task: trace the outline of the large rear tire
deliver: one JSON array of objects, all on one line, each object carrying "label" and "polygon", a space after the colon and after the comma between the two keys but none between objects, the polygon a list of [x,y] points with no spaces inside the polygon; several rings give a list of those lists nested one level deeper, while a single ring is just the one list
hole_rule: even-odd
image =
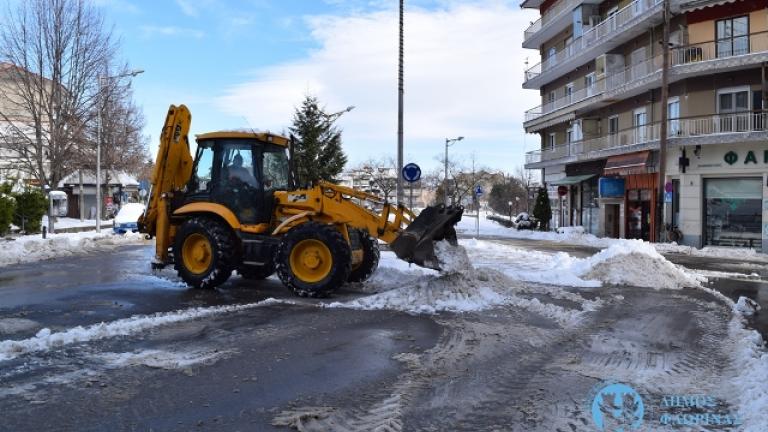
[{"label": "large rear tire", "polygon": [[353,265],[348,280],[350,282],[364,282],[374,273],[378,266],[380,257],[380,253],[377,241],[370,236],[367,232],[359,230],[354,230],[349,234],[354,234],[358,235],[359,243],[363,253],[362,261],[356,265]]},{"label": "large rear tire", "polygon": [[174,253],[175,268],[183,281],[194,288],[211,289],[224,283],[230,276],[235,266],[235,239],[231,230],[219,221],[205,217],[192,217],[183,223],[175,236]]},{"label": "large rear tire", "polygon": [[339,230],[332,226],[313,222],[308,222],[292,229],[284,235],[278,248],[276,259],[277,274],[281,281],[297,295],[304,297],[326,297],[345,283],[349,276],[351,269],[351,249]]}]

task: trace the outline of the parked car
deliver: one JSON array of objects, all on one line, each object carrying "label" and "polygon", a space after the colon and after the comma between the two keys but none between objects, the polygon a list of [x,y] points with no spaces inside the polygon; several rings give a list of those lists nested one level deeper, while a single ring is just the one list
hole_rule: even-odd
[{"label": "parked car", "polygon": [[115,217],[113,231],[117,234],[124,234],[128,232],[138,232],[138,228],[137,221],[141,214],[143,214],[145,208],[144,204],[136,203],[126,203],[119,211]]}]

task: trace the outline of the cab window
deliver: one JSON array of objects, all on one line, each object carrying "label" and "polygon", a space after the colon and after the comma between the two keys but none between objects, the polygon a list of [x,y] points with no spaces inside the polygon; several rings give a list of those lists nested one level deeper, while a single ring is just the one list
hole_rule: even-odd
[{"label": "cab window", "polygon": [[280,147],[270,147],[264,148],[263,159],[263,179],[265,191],[284,190],[288,190],[289,186],[289,173],[288,160],[285,149]]}]

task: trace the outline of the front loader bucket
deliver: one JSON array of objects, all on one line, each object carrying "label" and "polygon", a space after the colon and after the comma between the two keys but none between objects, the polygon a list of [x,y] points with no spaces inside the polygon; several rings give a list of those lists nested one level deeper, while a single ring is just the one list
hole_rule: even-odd
[{"label": "front loader bucket", "polygon": [[449,206],[439,205],[425,208],[419,215],[389,247],[402,260],[424,267],[440,270],[439,264],[434,252],[434,245],[436,241],[446,240],[452,244],[457,246],[457,239],[454,225],[460,221],[464,210],[462,206]]}]

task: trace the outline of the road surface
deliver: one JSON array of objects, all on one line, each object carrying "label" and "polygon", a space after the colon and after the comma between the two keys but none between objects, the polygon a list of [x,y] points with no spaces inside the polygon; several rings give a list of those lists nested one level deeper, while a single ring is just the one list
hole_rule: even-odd
[{"label": "road surface", "polygon": [[350,287],[329,300],[296,299],[275,278],[256,283],[234,277],[216,292],[185,289],[169,270],[153,274],[148,268],[151,246],[129,246],[98,254],[4,268],[0,277],[0,340],[28,340],[44,327],[55,333],[104,322],[131,325],[131,317],[245,305],[242,309],[128,331],[118,335],[38,348],[28,346],[0,363],[0,430],[113,431],[250,431],[273,430],[344,431],[596,431],[590,407],[596,388],[610,379],[630,384],[643,395],[647,430],[668,430],[659,423],[669,409],[660,403],[667,394],[706,394],[714,398],[717,412],[738,412],[728,382],[739,373],[730,363],[728,337],[729,309],[711,293],[692,289],[673,291],[620,286],[570,289],[516,282],[516,302],[479,312],[415,314],[386,310],[360,310],[322,306],[369,296],[359,287]]}]

